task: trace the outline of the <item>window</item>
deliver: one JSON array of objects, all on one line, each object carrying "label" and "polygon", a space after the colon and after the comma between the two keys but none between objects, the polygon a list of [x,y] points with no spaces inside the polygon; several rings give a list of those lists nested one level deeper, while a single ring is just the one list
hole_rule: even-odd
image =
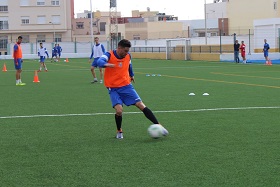
[{"label": "window", "polygon": [[84,22],[76,22],[76,29],[84,29]]},{"label": "window", "polygon": [[0,12],[7,12],[8,10],[8,6],[0,6]]},{"label": "window", "polygon": [[274,10],[277,10],[277,2],[274,2]]},{"label": "window", "polygon": [[45,0],[37,0],[37,6],[44,6],[45,4]]},{"label": "window", "polygon": [[58,0],[52,0],[51,3],[52,6],[59,6],[60,5],[60,1]]},{"label": "window", "polygon": [[22,43],[29,43],[30,42],[29,37],[29,35],[21,35],[22,37]]},{"label": "window", "polygon": [[20,6],[29,6],[29,0],[20,0]]},{"label": "window", "polygon": [[140,40],[140,38],[141,40],[140,35],[133,35],[133,40]]},{"label": "window", "polygon": [[29,24],[29,17],[21,17],[21,23],[24,24]]},{"label": "window", "polygon": [[56,24],[60,24],[60,16],[58,15],[52,15],[52,19],[51,17],[52,20],[51,23]]},{"label": "window", "polygon": [[8,36],[0,36],[0,49],[3,49],[1,50],[6,49],[7,49],[8,41]]},{"label": "window", "polygon": [[55,42],[57,43],[58,42],[62,42],[62,35],[61,34],[57,34],[56,32],[55,37]]},{"label": "window", "polygon": [[46,17],[44,16],[38,16],[37,19],[37,24],[46,24]]},{"label": "window", "polygon": [[0,30],[8,30],[9,29],[8,18],[9,17],[0,17]]},{"label": "window", "polygon": [[42,42],[42,43],[46,42],[46,36],[44,35],[37,35],[37,41],[38,43]]}]

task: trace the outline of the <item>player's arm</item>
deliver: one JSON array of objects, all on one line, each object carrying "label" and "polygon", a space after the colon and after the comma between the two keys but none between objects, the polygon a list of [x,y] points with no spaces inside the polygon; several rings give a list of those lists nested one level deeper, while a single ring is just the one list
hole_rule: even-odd
[{"label": "player's arm", "polygon": [[16,57],[16,53],[18,49],[18,46],[16,45],[14,45],[14,51],[13,55],[14,57],[14,61],[15,65],[18,65],[18,62]]},{"label": "player's arm", "polygon": [[48,59],[49,57],[49,55],[45,47],[45,54],[46,52]]},{"label": "player's arm", "polygon": [[104,44],[101,44],[101,48],[104,55],[106,51],[103,45]]},{"label": "player's arm", "polygon": [[89,58],[88,62],[90,63],[90,62],[93,57],[94,53],[93,49],[92,47],[92,52]]},{"label": "player's arm", "polygon": [[129,69],[128,68],[130,79],[131,77],[131,81],[135,82],[134,74],[132,64],[131,58],[131,54],[129,54],[130,56]]},{"label": "player's arm", "polygon": [[108,63],[108,59],[109,60],[111,55],[109,54],[111,53],[107,52],[99,58],[97,62],[97,64],[98,66],[103,68],[110,67],[115,67],[115,65],[110,63]]}]

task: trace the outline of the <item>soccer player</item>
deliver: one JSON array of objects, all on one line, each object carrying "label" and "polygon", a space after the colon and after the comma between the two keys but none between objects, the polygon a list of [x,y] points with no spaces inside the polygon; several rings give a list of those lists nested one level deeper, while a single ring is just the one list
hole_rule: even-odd
[{"label": "soccer player", "polygon": [[39,72],[41,72],[43,66],[46,72],[48,71],[47,69],[47,67],[45,63],[46,54],[49,59],[49,55],[46,48],[44,48],[42,43],[40,43],[40,48],[38,50],[38,55],[40,58],[40,67],[38,71]]},{"label": "soccer player", "polygon": [[[92,58],[94,58],[94,60],[92,62],[91,67],[91,71],[94,79],[91,83],[99,82],[98,81],[96,77],[96,74],[94,70],[98,66],[97,63],[98,59],[106,52],[104,47],[103,44],[99,43],[99,39],[100,38],[96,37],[94,38],[95,44],[92,48],[92,52],[91,55],[89,59],[89,63]],[[103,83],[102,76],[103,78],[103,71],[101,67],[99,67],[100,75],[100,83]]]},{"label": "soccer player", "polygon": [[23,86],[27,84],[23,83],[22,83],[21,79],[22,65],[23,62],[22,57],[22,50],[20,45],[22,41],[22,36],[18,36],[18,39],[14,46],[13,50],[14,64],[16,71],[16,86]]},{"label": "soccer player", "polygon": [[270,48],[269,44],[268,44],[266,39],[264,39],[264,46],[263,51],[266,62],[266,64],[269,64],[270,60],[268,57],[268,53],[270,52],[268,52]]},{"label": "soccer player", "polygon": [[[108,52],[101,56],[97,62],[98,66],[105,68],[104,75],[104,84],[107,88],[111,99],[112,106],[115,110],[115,121],[117,129],[116,139],[123,139],[122,123],[123,105],[124,104],[127,106],[134,105],[142,111],[146,117],[148,119],[154,124],[159,124],[159,122],[153,113],[149,108],[145,106],[138,94],[131,83],[132,80],[134,83],[134,73],[132,67],[130,50],[131,44],[129,40],[124,39],[118,42],[118,46],[116,50],[112,50]],[[163,134],[168,136],[168,131],[164,128]]]},{"label": "soccer player", "polygon": [[53,62],[53,56],[54,58],[55,56],[55,60],[54,61],[57,62],[57,45],[56,43],[52,50],[52,55],[51,62]]},{"label": "soccer player", "polygon": [[58,58],[57,56],[58,60],[59,61],[60,61],[61,53],[62,53],[62,49],[60,45],[58,43],[57,45],[57,50]]},{"label": "soccer player", "polygon": [[240,43],[239,45],[238,40],[235,40],[234,47],[234,59],[236,63],[239,63],[240,59],[239,58],[239,52],[240,48],[239,50],[240,46]]},{"label": "soccer player", "polygon": [[246,64],[246,56],[245,52],[246,44],[245,46],[244,41],[241,41],[240,50],[241,52],[241,56],[243,60],[243,64]]}]

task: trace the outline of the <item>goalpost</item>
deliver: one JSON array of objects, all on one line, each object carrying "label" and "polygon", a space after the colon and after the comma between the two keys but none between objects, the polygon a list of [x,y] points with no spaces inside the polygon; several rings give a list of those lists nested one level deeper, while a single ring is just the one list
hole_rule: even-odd
[{"label": "goalpost", "polygon": [[190,60],[191,45],[190,40],[191,39],[183,38],[180,38],[176,39],[167,39],[166,42],[166,58],[167,60],[171,60],[172,58],[172,56],[176,56],[178,60],[178,56],[180,59],[180,57],[185,60]]}]

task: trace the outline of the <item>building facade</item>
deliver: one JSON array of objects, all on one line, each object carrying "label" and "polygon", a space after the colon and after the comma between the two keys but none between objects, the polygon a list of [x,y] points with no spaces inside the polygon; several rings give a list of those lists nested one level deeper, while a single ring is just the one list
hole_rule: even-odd
[{"label": "building facade", "polygon": [[4,54],[7,49],[7,43],[14,43],[20,34],[23,38],[23,43],[48,42],[59,42],[72,41],[72,35],[71,20],[73,20],[68,18],[74,18],[74,0],[19,0],[15,1],[7,0],[0,0],[0,52]]}]

